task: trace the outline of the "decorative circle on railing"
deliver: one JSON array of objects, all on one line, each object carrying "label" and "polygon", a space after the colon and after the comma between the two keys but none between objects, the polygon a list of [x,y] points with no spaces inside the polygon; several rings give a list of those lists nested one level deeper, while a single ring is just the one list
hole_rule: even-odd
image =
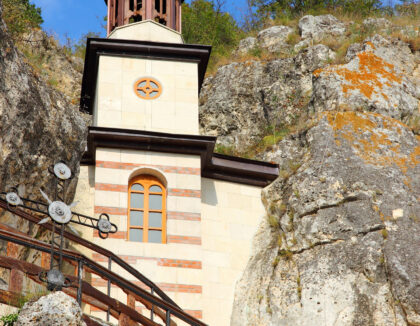
[{"label": "decorative circle on railing", "polygon": [[69,207],[63,202],[59,201],[55,201],[50,204],[48,209],[50,217],[56,222],[60,224],[66,224],[70,221],[72,217],[72,213]]},{"label": "decorative circle on railing", "polygon": [[71,178],[71,171],[69,167],[65,164],[61,162],[55,164],[53,169],[54,171],[54,173],[59,179],[66,180]]},{"label": "decorative circle on railing", "polygon": [[22,202],[20,198],[16,192],[10,192],[6,194],[6,200],[10,205],[17,206],[21,204]]},{"label": "decorative circle on railing", "polygon": [[103,233],[109,233],[112,229],[112,225],[109,220],[101,218],[98,222],[98,229]]},{"label": "decorative circle on railing", "polygon": [[162,91],[162,87],[160,83],[155,79],[147,77],[143,77],[136,81],[134,86],[134,90],[137,96],[143,99],[149,100],[153,100],[157,98],[161,95]]}]

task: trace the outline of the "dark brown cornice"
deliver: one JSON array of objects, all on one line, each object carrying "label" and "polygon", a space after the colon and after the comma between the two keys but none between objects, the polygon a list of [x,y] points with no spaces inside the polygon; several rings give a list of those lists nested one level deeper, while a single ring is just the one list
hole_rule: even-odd
[{"label": "dark brown cornice", "polygon": [[279,173],[278,165],[270,163],[240,158],[214,153],[214,148],[216,141],[216,137],[192,135],[183,135],[144,131],[98,127],[89,127],[88,140],[88,148],[82,160],[82,164],[91,165],[95,164],[96,147],[130,149],[172,153],[196,155],[201,156],[201,168],[203,177],[262,187],[265,187],[277,178]]},{"label": "dark brown cornice", "polygon": [[170,43],[166,43],[115,39],[89,38],[87,42],[84,73],[83,76],[80,106],[81,110],[85,111],[92,115],[93,109],[93,103],[95,98],[99,61],[99,55],[147,58],[152,58],[158,60],[169,60],[187,62],[194,62],[198,63],[198,88],[200,92],[204,78],[212,46]]}]

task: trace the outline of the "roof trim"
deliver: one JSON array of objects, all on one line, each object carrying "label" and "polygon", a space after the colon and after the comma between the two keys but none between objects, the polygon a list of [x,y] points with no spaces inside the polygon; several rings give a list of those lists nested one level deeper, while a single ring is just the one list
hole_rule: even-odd
[{"label": "roof trim", "polygon": [[196,155],[201,156],[201,164],[202,176],[208,178],[255,186],[264,187],[268,185],[278,177],[280,167],[276,164],[246,159],[214,153],[214,149],[216,142],[216,137],[206,136],[173,134],[156,132],[99,127],[89,127],[88,136],[88,147],[82,159],[82,164],[91,165],[95,164],[96,160],[96,148],[100,147],[109,148],[119,148],[174,153]]},{"label": "roof trim", "polygon": [[199,75],[198,85],[199,93],[203,82],[211,51],[211,46],[170,43],[143,41],[137,41],[120,39],[94,38],[88,38],[87,43],[85,62],[85,66],[83,75],[80,105],[81,110],[85,111],[92,115],[93,111],[93,106],[96,93],[96,88],[100,55],[145,58],[151,58],[159,60],[168,60],[186,62],[194,62],[198,63],[198,77]]}]

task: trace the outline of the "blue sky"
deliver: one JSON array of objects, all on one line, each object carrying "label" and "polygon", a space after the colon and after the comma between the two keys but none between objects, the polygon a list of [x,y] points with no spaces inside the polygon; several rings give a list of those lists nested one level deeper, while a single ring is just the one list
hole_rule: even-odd
[{"label": "blue sky", "polygon": [[[68,36],[75,41],[88,31],[101,32],[105,37],[105,30],[100,26],[104,23],[102,18],[107,14],[107,9],[104,0],[32,0],[30,1],[42,9],[42,14],[44,21],[43,28],[49,33],[55,34],[63,44]],[[246,0],[225,0],[224,10],[229,12],[239,21],[244,14],[240,8],[246,3]],[[185,0],[189,2],[192,0]]]}]

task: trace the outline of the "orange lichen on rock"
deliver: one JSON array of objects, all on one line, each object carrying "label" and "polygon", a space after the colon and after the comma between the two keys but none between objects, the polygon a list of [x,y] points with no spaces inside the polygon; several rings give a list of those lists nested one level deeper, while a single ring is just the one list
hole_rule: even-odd
[{"label": "orange lichen on rock", "polygon": [[402,153],[400,142],[394,142],[397,137],[403,137],[403,129],[410,129],[399,121],[391,118],[374,113],[342,112],[327,112],[326,116],[335,133],[336,145],[343,144],[339,140],[346,140],[348,144],[352,147],[357,156],[363,159],[366,163],[378,166],[388,166],[395,165],[405,174],[409,168],[413,168],[420,164],[420,141],[419,137],[416,138],[417,144],[410,153]]},{"label": "orange lichen on rock", "polygon": [[373,93],[381,95],[388,101],[388,97],[382,91],[384,84],[390,86],[394,83],[401,83],[402,77],[394,71],[394,65],[393,65],[385,61],[370,51],[365,51],[357,55],[359,62],[358,68],[355,70],[348,69],[348,65],[342,65],[330,66],[326,68],[317,69],[314,74],[317,78],[323,73],[328,75],[333,74],[339,75],[343,78],[342,89],[343,93],[347,95],[352,91],[358,91],[371,100]]}]

